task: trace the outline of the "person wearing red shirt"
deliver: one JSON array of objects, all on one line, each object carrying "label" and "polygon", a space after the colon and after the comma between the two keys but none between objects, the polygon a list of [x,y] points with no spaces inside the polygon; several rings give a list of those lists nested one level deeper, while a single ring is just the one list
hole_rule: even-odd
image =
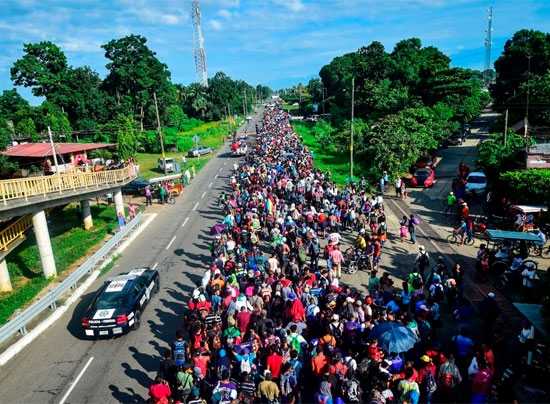
[{"label": "person wearing red shirt", "polygon": [[284,358],[278,354],[277,349],[275,345],[271,345],[269,348],[269,354],[266,360],[266,367],[271,373],[273,378],[278,380],[282,363]]},{"label": "person wearing red shirt", "polygon": [[241,336],[245,334],[248,328],[248,326],[250,322],[251,317],[251,313],[248,311],[246,306],[242,306],[244,307],[241,307],[241,311],[236,315],[236,319],[238,327],[241,333]]},{"label": "person wearing red shirt", "polygon": [[369,345],[369,356],[370,358],[378,361],[379,362],[381,361],[384,355],[382,350],[378,345],[378,340],[376,339],[372,339]]},{"label": "person wearing red shirt", "polygon": [[151,397],[154,403],[163,404],[168,404],[169,398],[171,395],[171,391],[166,380],[163,380],[161,376],[157,376],[153,385],[151,385],[149,389],[148,396]]}]

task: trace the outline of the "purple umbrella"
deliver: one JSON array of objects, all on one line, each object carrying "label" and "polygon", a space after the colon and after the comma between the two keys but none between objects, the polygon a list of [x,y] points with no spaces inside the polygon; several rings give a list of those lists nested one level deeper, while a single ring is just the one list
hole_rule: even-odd
[{"label": "purple umbrella", "polygon": [[223,224],[215,224],[211,229],[210,234],[212,235],[221,234],[225,229],[225,225]]}]

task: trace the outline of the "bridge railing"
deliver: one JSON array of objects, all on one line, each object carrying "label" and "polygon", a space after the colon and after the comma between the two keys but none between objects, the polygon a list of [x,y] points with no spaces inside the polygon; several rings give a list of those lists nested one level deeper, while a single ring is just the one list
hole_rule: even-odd
[{"label": "bridge railing", "polygon": [[26,326],[34,319],[44,311],[50,307],[54,311],[57,307],[57,303],[65,293],[72,289],[76,289],[79,281],[87,274],[97,269],[98,265],[108,257],[111,250],[119,245],[126,236],[140,224],[142,217],[142,213],[140,212],[130,221],[95,253],[77,269],[73,272],[57,286],[40,299],[0,328],[0,344],[12,336],[17,333],[25,334],[27,331]]},{"label": "bridge railing", "polygon": [[33,226],[32,215],[26,215],[19,218],[4,229],[0,233],[0,249],[6,251],[7,251],[10,243],[19,238],[23,238],[25,231]]},{"label": "bridge railing", "polygon": [[60,173],[49,176],[43,176],[26,178],[14,179],[0,181],[0,197],[4,205],[7,205],[10,200],[23,199],[28,202],[29,197],[38,196],[45,196],[49,193],[62,193],[69,190],[73,191],[80,188],[88,189],[102,185],[113,184],[127,180],[136,176],[134,166],[128,166],[122,169],[93,172]]}]

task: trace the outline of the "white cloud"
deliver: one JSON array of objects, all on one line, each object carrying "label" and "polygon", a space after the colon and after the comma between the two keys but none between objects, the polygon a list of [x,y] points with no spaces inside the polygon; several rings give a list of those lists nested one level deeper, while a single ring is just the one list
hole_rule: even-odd
[{"label": "white cloud", "polygon": [[208,23],[209,27],[213,29],[214,30],[218,31],[222,30],[223,26],[219,21],[215,20],[209,20]]},{"label": "white cloud", "polygon": [[303,11],[307,8],[306,7],[302,2],[301,0],[273,0],[273,3],[286,8],[293,12],[299,12]]},{"label": "white cloud", "polygon": [[221,9],[223,10],[219,10],[217,14],[221,17],[227,20],[229,20],[231,19],[233,14],[229,11],[225,9]]}]

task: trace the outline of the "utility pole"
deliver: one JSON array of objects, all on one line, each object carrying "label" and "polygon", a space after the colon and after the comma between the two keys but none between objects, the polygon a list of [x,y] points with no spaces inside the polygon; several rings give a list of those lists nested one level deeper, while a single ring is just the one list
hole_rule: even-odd
[{"label": "utility pole", "polygon": [[55,167],[56,169],[56,173],[59,173],[59,170],[57,158],[55,148],[54,146],[52,133],[50,128],[48,125],[48,133],[50,141],[52,154],[54,162]]},{"label": "utility pole", "polygon": [[504,140],[504,147],[506,147],[507,139],[508,121],[508,109],[506,109],[505,114],[505,123]]},{"label": "utility pole", "polygon": [[528,70],[527,85],[526,108],[525,118],[524,125],[524,133],[526,145],[525,144],[526,160],[528,157],[529,148],[528,129],[528,124],[529,126],[528,117],[529,110],[530,92],[530,67],[531,55],[527,55],[528,61]]},{"label": "utility pole", "polygon": [[352,83],[351,104],[351,113],[350,134],[350,178],[353,179],[353,174],[354,162],[353,158],[354,138],[354,78],[352,78]]},{"label": "utility pole", "polygon": [[157,99],[156,94],[156,92],[153,93],[154,98],[155,106],[157,121],[157,129],[159,136],[160,141],[161,149],[163,164],[163,170],[165,175],[167,174],[166,167],[166,159],[163,141],[162,131],[161,126],[159,112]]}]

